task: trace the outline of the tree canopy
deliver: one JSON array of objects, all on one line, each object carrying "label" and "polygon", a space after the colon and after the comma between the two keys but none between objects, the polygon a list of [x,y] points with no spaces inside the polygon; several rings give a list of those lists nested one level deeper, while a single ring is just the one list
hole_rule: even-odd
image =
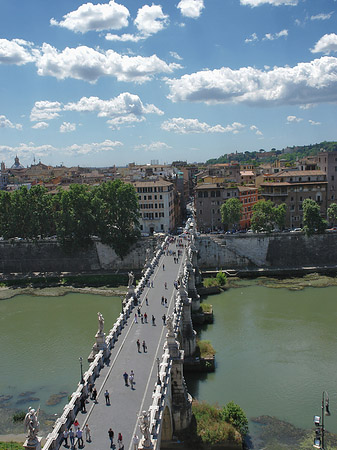
[{"label": "tree canopy", "polygon": [[310,199],[305,199],[302,204],[303,212],[303,227],[304,231],[307,235],[311,235],[315,233],[315,232],[319,233],[323,233],[327,226],[327,221],[321,217],[320,211],[320,207],[314,200]]},{"label": "tree canopy", "polygon": [[259,232],[263,231],[270,232],[276,227],[280,229],[284,227],[285,222],[286,210],[286,205],[282,204],[275,207],[274,203],[270,200],[265,201],[260,199],[253,207],[253,213],[251,221],[251,226],[254,231]]},{"label": "tree canopy", "polygon": [[240,222],[242,211],[242,205],[239,199],[237,198],[231,198],[221,205],[221,219],[224,224],[226,229],[228,229],[230,225],[235,225]]},{"label": "tree canopy", "polygon": [[84,248],[91,244],[93,235],[98,237],[105,243],[113,247],[119,256],[124,256],[132,244],[139,237],[139,209],[137,196],[134,187],[119,180],[104,183],[97,187],[91,188],[87,185],[71,184],[68,191],[60,189],[58,193],[53,196],[42,186],[34,186],[29,190],[25,185],[12,193],[0,191],[0,235],[7,239],[17,237],[34,240],[56,235],[58,242],[66,249]]}]

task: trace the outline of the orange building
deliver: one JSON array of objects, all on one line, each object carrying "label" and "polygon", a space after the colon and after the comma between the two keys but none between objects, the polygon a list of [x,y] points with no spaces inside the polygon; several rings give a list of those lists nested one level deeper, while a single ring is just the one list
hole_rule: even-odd
[{"label": "orange building", "polygon": [[238,186],[239,194],[239,199],[242,205],[242,214],[240,222],[240,229],[245,229],[250,228],[251,223],[251,219],[253,211],[253,206],[257,203],[258,199],[258,189],[254,187]]}]

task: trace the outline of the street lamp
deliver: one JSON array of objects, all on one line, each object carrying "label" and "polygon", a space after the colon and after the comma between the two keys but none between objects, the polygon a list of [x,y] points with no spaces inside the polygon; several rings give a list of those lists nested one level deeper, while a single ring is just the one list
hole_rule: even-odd
[{"label": "street lamp", "polygon": [[327,392],[323,390],[322,396],[321,413],[321,417],[319,416],[314,416],[314,423],[316,428],[315,433],[317,435],[315,435],[313,447],[318,449],[325,450],[325,446],[324,435],[325,431],[324,424],[324,417],[326,416],[330,416],[329,405],[329,397]]},{"label": "street lamp", "polygon": [[123,314],[124,303],[123,300],[124,302],[124,298],[122,297],[121,297],[121,311]]},{"label": "street lamp", "polygon": [[81,357],[79,357],[80,366],[81,380],[81,384],[84,384],[83,375],[83,358]]},{"label": "street lamp", "polygon": [[161,385],[160,374],[160,368],[159,370],[160,361],[159,357],[156,358],[157,366],[157,385]]}]

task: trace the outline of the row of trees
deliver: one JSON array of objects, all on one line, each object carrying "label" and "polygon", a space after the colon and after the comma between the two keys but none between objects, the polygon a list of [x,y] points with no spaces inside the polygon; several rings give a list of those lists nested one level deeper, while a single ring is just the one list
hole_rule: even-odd
[{"label": "row of trees", "polygon": [[[253,212],[251,222],[251,227],[253,231],[259,232],[263,231],[270,232],[274,229],[282,230],[285,226],[286,212],[286,204],[282,204],[277,206],[270,200],[266,201],[262,200],[256,203],[253,207]],[[302,204],[303,212],[303,229],[307,235],[324,232],[328,225],[328,221],[321,217],[319,205],[313,199],[305,199]],[[227,229],[232,226],[240,222],[242,211],[242,205],[238,198],[231,198],[224,203],[221,207],[221,215],[222,221]],[[327,211],[329,220],[334,223],[337,221],[337,204],[331,204]]]},{"label": "row of trees", "polygon": [[71,184],[68,190],[61,190],[55,195],[50,195],[44,187],[37,185],[28,190],[25,186],[11,193],[0,191],[0,234],[5,239],[17,237],[34,240],[55,236],[61,245],[67,249],[84,248],[90,245],[92,235],[99,237],[103,243],[110,245],[121,256],[126,254],[130,246],[139,237],[139,208],[137,196],[134,187],[119,180],[114,180],[92,188],[86,185]]}]

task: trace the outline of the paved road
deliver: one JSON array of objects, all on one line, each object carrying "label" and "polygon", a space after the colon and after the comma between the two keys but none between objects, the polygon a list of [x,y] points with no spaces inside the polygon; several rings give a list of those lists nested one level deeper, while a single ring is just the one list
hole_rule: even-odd
[{"label": "paved road", "polygon": [[[134,320],[135,308],[111,354],[111,359],[101,371],[95,385],[98,392],[97,405],[91,399],[87,405],[87,413],[80,413],[76,416],[82,429],[87,422],[91,431],[92,442],[86,442],[83,435],[85,449],[100,450],[109,449],[110,445],[108,430],[111,426],[115,434],[114,443],[117,449],[117,438],[118,432],[122,433],[125,450],[132,450],[132,438],[135,433],[141,438],[138,423],[138,417],[143,410],[147,410],[152,402],[152,395],[157,378],[157,357],[161,358],[163,351],[163,346],[167,329],[163,325],[162,314],[170,315],[173,311],[176,291],[173,284],[182,270],[183,258],[179,258],[179,264],[174,263],[173,256],[162,255],[160,261],[151,278],[154,284],[154,288],[146,288],[141,298],[141,311],[148,314],[148,323],[142,324],[139,317],[136,324]],[[129,375],[132,369],[135,373],[135,385],[134,390],[125,386],[122,374],[126,371]],[[138,352],[136,342],[138,338],[142,344],[144,339],[148,347],[147,352]],[[109,392],[111,405],[107,406],[105,402],[104,393],[107,388]],[[168,306],[166,307],[161,304],[162,295],[168,299]],[[152,326],[151,319],[152,313],[156,319],[156,326]],[[173,242],[168,248],[173,251],[177,251],[176,246]],[[144,305],[147,296],[149,305]],[[167,289],[163,286],[166,281]]]}]

